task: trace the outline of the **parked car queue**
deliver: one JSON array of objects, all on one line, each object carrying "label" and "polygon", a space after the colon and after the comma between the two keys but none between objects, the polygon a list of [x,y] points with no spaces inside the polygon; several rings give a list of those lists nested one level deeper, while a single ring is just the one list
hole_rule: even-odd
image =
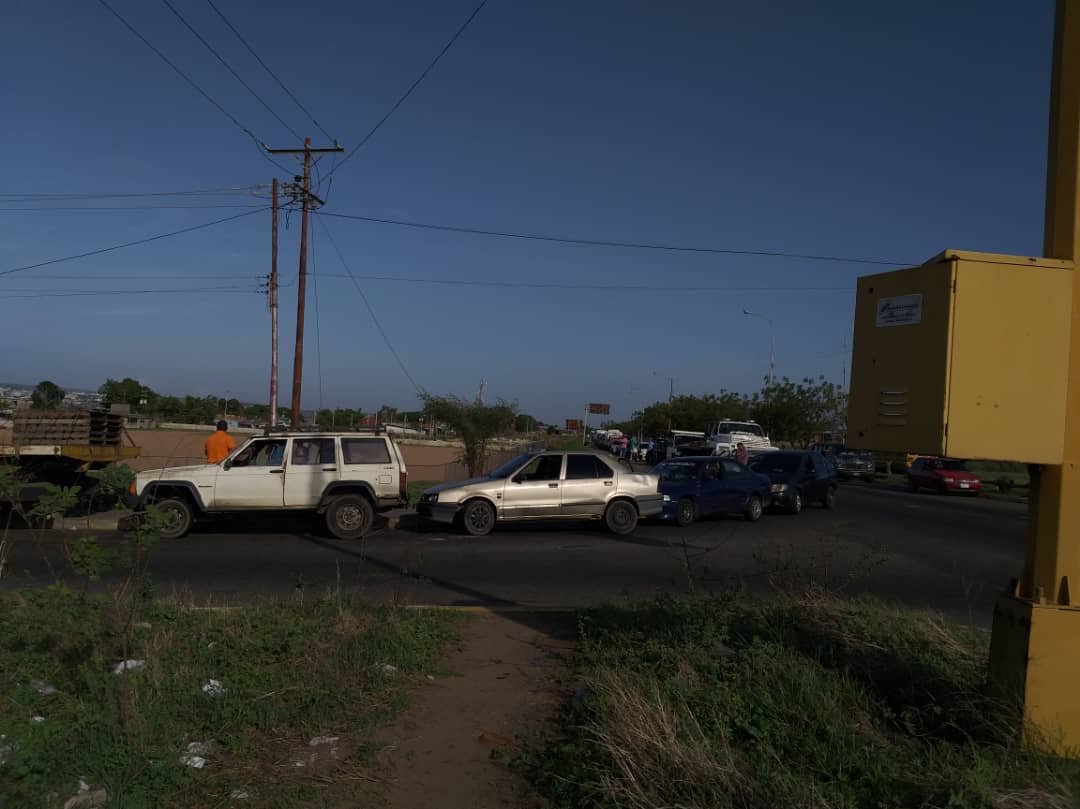
[{"label": "parked car queue", "polygon": [[530,520],[593,520],[602,522],[611,532],[622,535],[634,532],[640,520],[650,518],[685,526],[709,516],[737,514],[752,522],[759,520],[768,508],[798,514],[805,506],[816,502],[827,509],[836,506],[836,471],[820,453],[794,450],[775,451],[757,456],[746,466],[733,459],[710,456],[681,457],[663,461],[646,472],[636,472],[628,463],[590,450],[527,452],[479,478],[440,484],[424,491],[417,505],[418,514],[426,520],[453,525],[473,536],[486,536],[500,523]]}]

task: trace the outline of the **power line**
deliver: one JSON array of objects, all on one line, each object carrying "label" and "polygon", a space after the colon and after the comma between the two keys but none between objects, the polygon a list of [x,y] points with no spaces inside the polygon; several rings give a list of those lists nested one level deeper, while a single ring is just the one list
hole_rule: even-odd
[{"label": "power line", "polygon": [[105,0],[97,1],[170,67],[178,75],[204,98],[216,108],[238,128],[253,141],[260,155],[274,165],[280,170],[288,174],[289,170],[263,152],[263,143],[249,128],[245,126],[223,106],[211,96],[189,76],[166,56],[162,51],[155,46]]},{"label": "power line", "polygon": [[699,247],[654,243],[628,242],[577,238],[553,235],[490,230],[484,229],[344,214],[320,211],[320,216],[420,229],[475,235],[598,247],[709,254],[735,255],[863,264],[895,266],[911,266],[910,262],[880,259],[792,253],[783,251],[745,250],[709,247]]},{"label": "power line", "polygon": [[200,230],[230,221],[250,216],[268,209],[268,206],[251,211],[222,218],[205,223],[145,238],[93,250],[0,271],[0,277],[46,266],[110,252]]},{"label": "power line", "polygon": [[342,160],[328,172],[328,178],[346,163],[363,147],[410,96],[424,80],[442,58],[452,47],[488,2],[488,0],[482,0],[478,4],[440,51],[389,110],[368,132]]},{"label": "power line", "polygon": [[358,292],[374,324],[382,337],[384,342],[396,361],[400,369],[418,394],[424,394],[424,389],[419,386],[408,370],[392,343],[377,316],[366,294],[349,267],[336,243],[328,226],[316,216],[315,220],[321,224],[330,242],[342,265]]},{"label": "power line", "polygon": [[74,199],[100,199],[175,196],[254,194],[259,191],[268,190],[269,186],[265,184],[257,184],[248,186],[229,187],[210,189],[197,189],[170,191],[102,193],[98,192],[84,193],[65,192],[25,193],[0,193],[0,201],[10,198],[15,198],[19,201],[35,199],[59,199],[63,200]]},{"label": "power line", "polygon": [[208,0],[209,5],[218,16],[235,35],[248,51],[297,106],[305,114],[327,139],[337,143],[335,139],[328,133],[300,101],[284,84],[280,79],[263,60],[237,29],[225,16],[219,9],[212,0]]},{"label": "power line", "polygon": [[0,204],[0,213],[13,212],[42,212],[65,211],[109,211],[152,210],[209,209],[257,209],[264,210],[266,206],[254,204],[211,204],[207,205],[159,205],[137,206],[66,206],[38,207],[4,207]]},{"label": "power line", "polygon": [[284,127],[298,139],[302,139],[300,135],[272,109],[266,101],[247,84],[237,72],[220,54],[180,13],[169,0],[161,0],[177,18],[258,102]]},{"label": "power line", "polygon": [[257,293],[260,291],[239,287],[193,287],[180,289],[151,289],[129,290],[92,290],[64,291],[17,294],[12,295],[0,294],[0,299],[17,299],[96,296],[121,295],[172,294],[205,293],[212,292],[216,294],[234,293],[245,294]]},{"label": "power line", "polygon": [[436,278],[427,278],[375,275],[349,275],[324,273],[323,278],[331,278],[394,282],[421,285],[439,285],[481,287],[592,291],[621,292],[678,293],[727,292],[782,292],[786,293],[805,292],[852,292],[855,287],[839,286],[826,287],[816,286],[687,286],[672,284],[662,286],[626,284],[614,282],[609,284],[546,282],[526,282]]}]

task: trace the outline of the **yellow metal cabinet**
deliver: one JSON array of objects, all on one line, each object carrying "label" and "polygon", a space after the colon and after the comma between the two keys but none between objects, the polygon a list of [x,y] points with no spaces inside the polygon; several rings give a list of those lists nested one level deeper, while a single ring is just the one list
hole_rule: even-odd
[{"label": "yellow metal cabinet", "polygon": [[1073,264],[1069,261],[948,250],[921,266],[859,278],[858,284],[848,421],[848,444],[858,448],[966,458],[1046,464],[1062,464]]}]

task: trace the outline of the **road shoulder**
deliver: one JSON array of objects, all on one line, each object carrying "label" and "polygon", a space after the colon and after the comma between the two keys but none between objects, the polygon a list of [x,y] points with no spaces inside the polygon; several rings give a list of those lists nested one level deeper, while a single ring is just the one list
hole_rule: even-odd
[{"label": "road shoulder", "polygon": [[427,809],[436,804],[443,809],[490,809],[510,806],[525,809],[537,804],[526,781],[507,764],[529,736],[550,721],[560,697],[559,687],[573,643],[573,613],[482,612],[475,616],[466,628],[460,648],[445,661],[445,673],[414,695],[409,709],[396,723],[379,733],[381,777],[384,781],[386,805],[395,809]]}]

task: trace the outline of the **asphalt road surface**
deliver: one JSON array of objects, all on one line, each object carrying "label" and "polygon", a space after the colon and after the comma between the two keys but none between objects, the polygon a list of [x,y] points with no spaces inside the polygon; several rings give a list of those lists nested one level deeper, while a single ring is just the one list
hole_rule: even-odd
[{"label": "asphalt road surface", "polygon": [[[710,519],[687,529],[646,523],[631,537],[616,537],[586,523],[502,526],[487,538],[469,538],[447,530],[414,531],[382,529],[359,543],[331,540],[315,519],[296,517],[253,520],[236,517],[203,527],[184,539],[158,542],[152,553],[151,571],[157,594],[202,604],[233,604],[303,593],[319,594],[337,587],[383,603],[541,607],[578,606],[672,594],[717,592],[735,586],[759,592],[816,585],[852,593],[869,592],[889,600],[936,609],[965,622],[988,626],[994,598],[1021,569],[1026,515],[1023,505],[876,489],[855,483],[843,486],[834,512],[811,506],[800,515],[768,514],[754,525],[737,518]],[[15,532],[8,572],[0,584],[5,589],[67,578],[60,532]]]}]

